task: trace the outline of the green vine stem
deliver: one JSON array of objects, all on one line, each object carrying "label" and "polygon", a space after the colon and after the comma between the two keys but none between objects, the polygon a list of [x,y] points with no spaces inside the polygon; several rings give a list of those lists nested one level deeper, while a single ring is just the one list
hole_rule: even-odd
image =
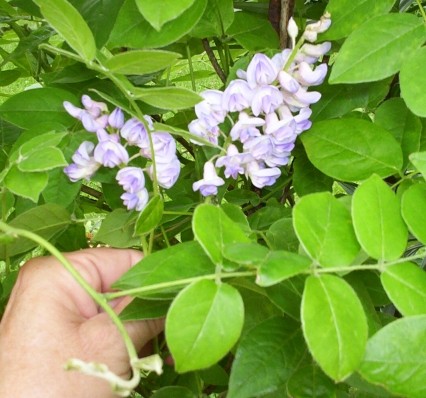
[{"label": "green vine stem", "polygon": [[[30,239],[45,249],[60,262],[63,266],[86,292],[109,316],[117,328],[124,342],[130,361],[133,373],[131,380],[123,380],[117,376],[113,377],[111,373],[102,365],[98,366],[98,374],[88,372],[80,362],[75,363],[78,360],[72,360],[67,366],[68,369],[78,369],[84,372],[102,377],[101,374],[109,375],[110,377],[103,377],[109,380],[115,391],[124,394],[125,391],[131,392],[138,384],[140,380],[140,374],[135,365],[139,360],[136,349],[124,325],[107,301],[106,295],[97,292],[81,275],[66,257],[54,246],[43,238],[33,232],[12,227],[0,220],[0,230],[6,234],[14,238],[19,237]],[[95,365],[87,364],[87,368]]]},{"label": "green vine stem", "polygon": [[426,23],[426,13],[423,7],[422,2],[421,0],[416,0],[417,3],[419,8],[420,12],[421,13],[424,20]]}]

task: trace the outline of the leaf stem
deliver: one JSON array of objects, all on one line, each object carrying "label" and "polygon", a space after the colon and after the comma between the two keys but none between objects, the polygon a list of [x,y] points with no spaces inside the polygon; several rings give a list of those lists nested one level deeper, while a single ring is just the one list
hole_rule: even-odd
[{"label": "leaf stem", "polygon": [[426,23],[426,13],[423,7],[421,0],[416,0],[417,3],[419,7],[420,13],[421,13],[424,20]]}]

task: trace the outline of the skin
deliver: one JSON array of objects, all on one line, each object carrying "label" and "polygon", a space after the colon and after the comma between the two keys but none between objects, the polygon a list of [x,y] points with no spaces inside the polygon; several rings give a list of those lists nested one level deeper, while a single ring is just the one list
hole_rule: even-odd
[{"label": "skin", "polygon": [[[106,381],[75,372],[67,372],[62,369],[69,358],[76,358],[90,362],[94,361],[106,364],[111,370],[122,377],[130,378],[130,369],[124,344],[116,328],[107,315],[101,311],[93,301],[53,257],[41,257],[28,262],[22,268],[0,325],[0,397],[29,398],[48,398],[52,397],[71,398],[115,397]],[[142,258],[141,253],[131,250],[120,250],[105,248],[96,248],[66,254],[68,258],[88,282],[99,292],[110,291],[110,285]],[[142,349],[150,340],[163,330],[163,320],[151,320],[126,323],[126,327],[138,351]],[[128,297],[111,303],[118,314],[130,301]]]}]

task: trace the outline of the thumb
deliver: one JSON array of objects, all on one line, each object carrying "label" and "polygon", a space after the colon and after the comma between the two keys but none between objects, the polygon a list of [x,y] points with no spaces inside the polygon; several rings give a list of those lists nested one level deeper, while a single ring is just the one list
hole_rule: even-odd
[{"label": "thumb", "polygon": [[164,329],[164,325],[165,321],[163,317],[158,319],[154,319],[139,321],[134,321],[126,322],[125,325],[127,331],[130,337],[138,352],[148,343],[155,337],[161,333]]}]

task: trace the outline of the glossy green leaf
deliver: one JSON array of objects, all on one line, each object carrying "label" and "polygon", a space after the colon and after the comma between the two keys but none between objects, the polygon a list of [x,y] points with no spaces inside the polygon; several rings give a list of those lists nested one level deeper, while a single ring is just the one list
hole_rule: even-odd
[{"label": "glossy green leaf", "polygon": [[47,147],[38,151],[34,151],[27,156],[22,158],[17,162],[17,166],[20,171],[27,172],[34,172],[47,171],[59,167],[68,165],[61,150],[57,148],[53,147]]},{"label": "glossy green leaf", "polygon": [[424,180],[426,180],[426,152],[417,152],[409,155],[409,158],[412,163],[416,168],[422,175]]},{"label": "glossy green leaf", "polygon": [[294,252],[298,252],[299,242],[297,236],[296,236],[291,218],[282,218],[273,223],[270,227],[266,233],[266,236],[270,245],[273,250],[284,250]]},{"label": "glossy green leaf", "polygon": [[[197,242],[187,242],[158,251],[146,257],[133,267],[116,282],[114,283],[114,287],[120,289],[130,289],[140,287],[153,285],[165,282],[171,282],[183,279],[206,275],[214,273],[215,269],[214,265]],[[139,298],[150,294],[149,288],[146,294],[138,294]],[[174,292],[176,288],[170,287],[167,289]]]},{"label": "glossy green leaf", "polygon": [[[35,135],[34,137],[26,141],[20,145],[19,150],[19,157],[23,157],[25,158],[31,156],[32,153],[42,150],[47,147],[54,147],[58,145],[67,134],[68,133],[47,132],[49,133],[39,134]],[[18,139],[21,140],[22,136]]]},{"label": "glossy green leaf", "polygon": [[94,238],[97,241],[102,242],[116,248],[125,248],[134,246],[140,244],[140,239],[134,236],[135,218],[135,214],[127,211],[124,209],[116,209],[107,215],[105,219],[103,220],[100,228]]},{"label": "glossy green leaf", "polygon": [[49,23],[82,58],[86,61],[91,61],[95,58],[96,52],[96,45],[94,37],[88,25],[78,11],[67,0],[33,0],[40,8],[42,14]]},{"label": "glossy green leaf", "polygon": [[198,94],[188,89],[176,87],[155,87],[157,88],[139,89],[135,89],[135,98],[139,99],[144,102],[152,106],[162,109],[180,110],[192,107],[201,101],[203,99]]},{"label": "glossy green leaf", "polygon": [[[38,235],[47,240],[50,240],[65,230],[71,224],[71,217],[68,211],[64,208],[55,204],[47,204],[43,205],[40,205],[20,214],[8,223],[13,227],[30,231]],[[19,238],[7,247],[7,256],[14,256],[23,253],[33,249],[39,245],[31,240],[24,238]],[[0,247],[0,257],[4,259],[5,257],[5,248],[2,244]]]},{"label": "glossy green leaf", "polygon": [[332,20],[332,24],[326,32],[320,36],[320,40],[337,40],[346,37],[359,26],[374,17],[379,15],[386,14],[392,7],[396,0],[377,0],[373,2],[366,0],[359,0],[355,1],[351,0],[330,0],[326,9],[331,14]]},{"label": "glossy green leaf", "polygon": [[312,262],[309,258],[295,253],[283,251],[270,251],[261,263],[257,274],[256,283],[261,286],[266,287],[276,284],[286,279],[290,278],[307,270],[311,266]]},{"label": "glossy green leaf", "polygon": [[40,88],[21,92],[11,97],[0,106],[0,116],[9,122],[25,129],[31,129],[37,124],[49,122],[55,123],[59,123],[65,126],[69,126],[76,121],[66,113],[63,107],[63,101],[69,101],[74,103],[78,102],[75,96],[62,89],[54,88]]},{"label": "glossy green leaf", "polygon": [[234,6],[234,2],[231,0],[209,0],[206,10],[201,19],[191,32],[192,37],[202,38],[215,36],[220,37],[226,32],[232,23],[235,15]]},{"label": "glossy green leaf", "polygon": [[373,175],[359,186],[353,195],[352,206],[352,216],[356,235],[362,247],[366,253],[375,259],[391,261],[399,258],[404,252],[407,242],[407,229],[400,213],[400,205],[399,201],[389,186],[377,175]]},{"label": "glossy green leaf", "polygon": [[244,48],[249,51],[259,51],[267,49],[273,49],[275,50],[279,48],[279,38],[268,19],[263,15],[257,15],[249,12],[241,11],[235,13],[232,25],[228,29],[227,34],[232,37]]},{"label": "glossy green leaf", "polygon": [[245,334],[238,346],[232,366],[227,398],[249,398],[255,396],[259,396],[276,391],[287,382],[290,376],[294,371],[304,353],[303,337],[299,325],[295,322],[290,321],[281,317],[274,317],[259,324]]},{"label": "glossy green leaf", "polygon": [[410,110],[415,114],[422,117],[426,117],[426,94],[422,89],[426,84],[426,77],[421,66],[424,65],[426,61],[426,47],[422,47],[413,53],[406,59],[401,68],[400,75],[401,95]]},{"label": "glossy green leaf", "polygon": [[0,86],[7,86],[11,84],[16,81],[20,76],[21,78],[21,72],[20,70],[16,68],[17,69],[6,70],[0,71]]},{"label": "glossy green leaf", "polygon": [[352,226],[350,213],[342,203],[341,203],[329,193],[318,193],[305,196],[300,199],[294,208],[293,215],[293,220],[295,231],[302,245],[311,258],[317,261],[320,265],[325,267],[330,266],[347,265],[351,264],[356,257],[360,249]]},{"label": "glossy green leaf", "polygon": [[69,206],[72,202],[76,200],[77,195],[79,194],[82,183],[81,181],[77,182],[71,182],[67,176],[64,172],[62,168],[59,168],[49,171],[48,176],[48,183],[42,194],[45,203],[55,203],[65,207]]},{"label": "glossy green leaf", "polygon": [[402,153],[400,145],[390,133],[382,128],[368,121],[355,119],[337,119],[321,121],[313,125],[311,129],[301,136],[302,141],[309,159],[318,169],[328,176],[345,181],[357,181],[365,179],[374,173],[384,177],[397,173],[402,168]]},{"label": "glossy green leaf", "polygon": [[288,394],[291,394],[291,398],[309,398],[313,397],[318,398],[325,398],[336,397],[337,386],[330,378],[326,376],[316,364],[304,363],[290,378],[287,385]]},{"label": "glossy green leaf", "polygon": [[152,27],[158,31],[160,31],[163,25],[167,22],[175,19],[181,15],[184,11],[191,7],[195,0],[162,0],[161,6],[157,3],[150,0],[135,0],[137,6],[140,12],[146,20],[150,23]]},{"label": "glossy green leaf", "polygon": [[114,72],[124,74],[137,74],[141,75],[156,72],[171,66],[180,56],[180,54],[168,51],[154,50],[136,50],[134,51],[129,51],[117,54],[105,62],[105,66]]},{"label": "glossy green leaf", "polygon": [[408,157],[411,153],[419,151],[422,126],[420,119],[411,113],[401,98],[393,98],[384,102],[377,108],[375,116],[374,122],[390,132],[400,144],[402,149],[405,166],[408,162]]},{"label": "glossy green leaf", "polygon": [[311,106],[312,112],[311,121],[317,121],[331,119],[346,115],[355,110],[361,108],[368,108],[370,104],[375,105],[383,100],[389,92],[389,87],[392,79],[386,79],[378,82],[359,84],[351,84],[332,85],[325,83],[321,84],[316,91],[321,92],[321,100]]},{"label": "glossy green leaf", "polygon": [[156,228],[160,222],[163,214],[164,207],[164,203],[162,198],[159,194],[150,199],[147,205],[140,214],[136,222],[135,229],[135,234],[141,235],[149,232]]},{"label": "glossy green leaf", "polygon": [[223,252],[225,245],[235,243],[250,243],[250,239],[246,235],[239,225],[231,220],[221,208],[210,204],[202,204],[197,207],[194,213],[193,220],[193,230],[195,237],[207,254],[216,265],[221,265],[223,261]]},{"label": "glossy green leaf", "polygon": [[48,174],[45,172],[39,172],[33,173],[23,172],[18,169],[17,166],[13,166],[7,173],[4,179],[4,183],[7,188],[13,193],[19,196],[30,199],[34,202],[38,202],[39,195],[47,185],[48,181]]},{"label": "glossy green leaf", "polygon": [[226,284],[217,284],[213,281],[207,280],[201,280],[190,285],[180,292],[173,302],[167,315],[165,328],[166,340],[174,360],[176,370],[180,373],[209,367],[216,363],[232,348],[239,338],[242,329],[244,316],[244,308],[242,298],[236,289]]},{"label": "glossy green leaf", "polygon": [[415,316],[402,318],[387,325],[377,333],[368,341],[365,356],[359,370],[362,376],[369,382],[383,386],[394,394],[412,398],[424,398],[426,394],[426,347],[425,343],[426,329],[426,315]]},{"label": "glossy green leaf", "polygon": [[98,48],[102,48],[107,41],[114,25],[119,11],[124,3],[124,0],[93,0],[89,1],[85,0],[70,0],[72,4],[81,14],[93,33]]},{"label": "glossy green leaf", "polygon": [[415,264],[407,262],[386,267],[385,271],[381,275],[381,280],[386,292],[400,313],[405,316],[426,314],[426,271],[420,268]]},{"label": "glossy green leaf", "polygon": [[268,248],[257,243],[252,242],[248,243],[240,243],[226,244],[223,249],[222,253],[225,258],[242,266],[259,267],[268,255],[269,251]]},{"label": "glossy green leaf", "polygon": [[159,389],[155,391],[153,395],[151,395],[151,398],[195,398],[194,394],[189,388],[181,386],[167,386]]},{"label": "glossy green leaf", "polygon": [[357,83],[381,80],[398,72],[409,55],[423,44],[426,38],[426,29],[421,18],[411,14],[403,13],[393,13],[385,15],[378,16],[369,20],[353,32],[344,43],[337,57],[328,82],[333,84],[340,83]]},{"label": "glossy green leaf", "polygon": [[311,276],[307,278],[303,295],[301,313],[303,332],[309,348],[314,358],[326,374],[336,381],[341,381],[355,371],[363,358],[368,331],[367,323],[362,306],[357,296],[349,284],[339,277],[328,275],[318,277]]},{"label": "glossy green leaf", "polygon": [[134,298],[130,304],[126,306],[124,310],[120,314],[120,320],[125,321],[144,320],[162,318],[166,316],[168,309],[170,305],[170,301],[166,300],[149,300],[138,298]]},{"label": "glossy green leaf", "polygon": [[301,302],[305,279],[305,276],[300,275],[283,281],[278,284],[269,287],[265,289],[266,294],[273,303],[286,314],[298,321],[300,320],[300,308]]},{"label": "glossy green leaf", "polygon": [[[163,47],[176,41],[186,34],[188,34],[201,18],[207,6],[207,0],[199,0],[193,1],[193,4],[178,17],[165,23],[162,27],[161,34],[155,29],[151,25],[147,20],[143,18],[134,0],[126,0],[119,14],[114,28],[111,34],[109,44],[113,47],[126,47],[143,49],[148,48],[156,48]],[[158,9],[164,9],[161,7],[157,5]]]},{"label": "glossy green leaf", "polygon": [[420,241],[426,245],[426,186],[425,182],[420,184],[415,184],[405,191],[402,197],[401,205],[402,215],[411,233]]}]

